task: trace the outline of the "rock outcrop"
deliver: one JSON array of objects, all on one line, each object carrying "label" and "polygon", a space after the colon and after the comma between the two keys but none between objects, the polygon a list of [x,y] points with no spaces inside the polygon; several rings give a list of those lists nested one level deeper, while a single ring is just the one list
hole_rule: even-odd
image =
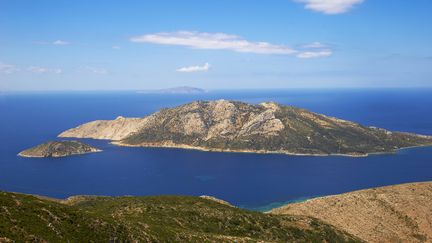
[{"label": "rock outcrop", "polygon": [[100,120],[87,123],[72,129],[66,131],[59,135],[59,137],[64,137],[87,138],[99,139],[110,140],[120,140],[130,135],[134,132],[140,129],[145,123],[147,119],[135,118],[125,118],[120,116],[113,120]]},{"label": "rock outcrop", "polygon": [[209,200],[225,205],[233,207],[235,206],[232,205],[228,202],[218,198],[211,196],[206,195],[203,195],[199,197],[205,199]]},{"label": "rock outcrop", "polygon": [[432,137],[398,132],[392,132],[373,127],[366,127],[356,123],[322,115],[290,106],[283,106],[273,102],[269,102],[253,105],[241,102],[222,100],[216,101],[198,101],[170,109],[165,109],[143,118],[118,118],[114,120],[94,121],[66,131],[58,136],[63,137],[70,137],[104,139],[114,140],[117,145],[130,146],[175,147],[217,151],[226,151],[315,155],[324,155],[335,154],[357,156],[364,156],[370,153],[393,152],[398,149],[406,147],[432,145]]},{"label": "rock outcrop", "polygon": [[35,157],[39,158],[48,157],[63,157],[67,156],[83,154],[102,151],[101,150],[80,142],[76,141],[51,141],[46,143],[45,143],[20,152],[18,155],[24,157]]},{"label": "rock outcrop", "polygon": [[432,182],[427,182],[423,183],[415,183],[384,187],[352,192],[344,194],[312,199],[304,202],[291,204],[272,210],[270,213],[280,215],[298,215],[311,216],[322,220],[348,232],[368,242],[432,242]]}]

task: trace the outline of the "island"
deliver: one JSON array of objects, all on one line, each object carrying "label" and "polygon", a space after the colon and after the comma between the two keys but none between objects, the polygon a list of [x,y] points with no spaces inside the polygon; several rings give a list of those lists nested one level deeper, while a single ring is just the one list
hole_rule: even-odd
[{"label": "island", "polygon": [[20,152],[18,155],[22,157],[33,157],[37,158],[54,157],[63,157],[67,156],[83,154],[97,152],[102,151],[91,146],[78,141],[69,141],[65,140],[63,141],[50,141]]},{"label": "island", "polygon": [[89,122],[61,133],[58,137],[103,139],[112,140],[114,144],[121,146],[144,147],[166,147],[226,152],[278,153],[296,155],[329,155],[366,156],[373,153],[390,153],[402,148],[432,145],[432,137],[402,132],[392,132],[380,128],[363,126],[357,123],[319,114],[291,106],[282,105],[272,102],[267,102],[255,105],[237,101],[219,100],[215,101],[197,101],[176,107],[163,109],[144,118],[131,118],[119,117],[114,120],[100,120]]},{"label": "island", "polygon": [[199,94],[206,93],[207,91],[203,89],[194,87],[186,86],[181,86],[177,87],[169,88],[156,90],[138,91],[138,93],[151,94],[195,94]]}]

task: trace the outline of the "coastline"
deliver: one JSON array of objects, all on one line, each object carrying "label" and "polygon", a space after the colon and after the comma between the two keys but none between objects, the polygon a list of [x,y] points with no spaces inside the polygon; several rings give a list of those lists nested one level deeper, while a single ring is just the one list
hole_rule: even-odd
[{"label": "coastline", "polygon": [[[279,154],[295,156],[310,156],[323,157],[332,156],[353,157],[358,158],[367,157],[371,155],[388,154],[392,154],[396,153],[399,149],[391,151],[385,152],[374,152],[363,154],[346,154],[334,153],[330,154],[306,153],[298,153],[283,151],[277,151],[255,150],[250,150],[242,149],[244,150],[234,149],[221,149],[201,147],[181,144],[167,143],[146,143],[134,145],[122,143],[121,141],[111,141],[110,143],[114,145],[126,147],[137,147],[160,148],[173,148],[189,150],[194,150],[207,152],[230,153],[240,153],[263,154]],[[415,147],[421,147],[432,146],[432,145],[422,145],[418,146],[412,146]],[[412,147],[407,147],[403,149],[411,148]]]},{"label": "coastline", "polygon": [[17,155],[18,157],[29,158],[59,158],[72,156],[83,155],[92,153],[103,152],[103,150],[97,149],[96,151],[92,151],[81,153],[76,153],[67,155],[57,156],[43,156],[29,155],[23,154],[23,152],[18,153]]},{"label": "coastline", "polygon": [[270,209],[262,212],[268,214],[273,214],[274,209],[275,210],[282,209],[287,206],[289,205],[296,204],[301,204],[307,202],[329,198],[331,198],[343,195],[362,192],[370,190],[373,190],[381,188],[389,188],[399,186],[409,185],[420,184],[427,184],[432,182],[432,181],[429,180],[425,181],[418,181],[402,183],[379,186],[371,187],[355,190],[345,192],[341,193],[327,195],[321,196],[315,196],[307,198],[301,199],[296,199],[284,202],[275,202],[268,205],[275,204],[279,204],[279,206]]},{"label": "coastline", "polygon": [[188,145],[182,144],[176,144],[171,142],[159,143],[145,143],[134,145],[122,143],[121,141],[115,141],[111,140],[111,144],[119,146],[128,147],[137,147],[160,148],[173,148],[189,150],[194,150],[207,152],[230,153],[240,153],[263,154],[281,154],[295,156],[314,156],[319,157],[336,156],[360,158],[376,155],[395,154],[402,150],[415,148],[428,147],[432,147],[432,144],[420,145],[411,146],[405,147],[400,148],[389,151],[377,152],[371,152],[363,154],[351,154],[333,153],[329,154],[309,153],[299,153],[283,151],[284,150],[276,151],[259,150],[237,149],[222,149],[202,147]]}]

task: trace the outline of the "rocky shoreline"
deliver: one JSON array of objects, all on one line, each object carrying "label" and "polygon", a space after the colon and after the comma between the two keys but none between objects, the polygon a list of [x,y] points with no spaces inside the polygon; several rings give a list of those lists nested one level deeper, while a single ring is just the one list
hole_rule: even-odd
[{"label": "rocky shoreline", "polygon": [[[163,143],[150,143],[134,144],[134,145],[123,143],[120,141],[112,141],[111,144],[123,147],[137,147],[160,148],[169,148],[190,150],[194,150],[206,152],[227,153],[240,153],[263,154],[276,154],[296,156],[311,156],[322,157],[331,156],[354,157],[366,157],[371,155],[380,154],[390,154],[398,151],[382,152],[378,153],[356,154],[317,154],[309,153],[311,154],[303,153],[298,153],[283,151],[269,151],[263,150],[231,149],[222,149],[201,147],[182,144],[177,144],[165,142]],[[422,146],[413,146],[416,147],[424,147]]]},{"label": "rocky shoreline", "polygon": [[52,141],[44,143],[18,153],[18,156],[22,157],[33,158],[44,158],[51,157],[56,158],[69,156],[76,155],[81,155],[90,153],[101,152],[102,150],[83,143],[78,141],[69,141],[65,140],[63,141]]}]

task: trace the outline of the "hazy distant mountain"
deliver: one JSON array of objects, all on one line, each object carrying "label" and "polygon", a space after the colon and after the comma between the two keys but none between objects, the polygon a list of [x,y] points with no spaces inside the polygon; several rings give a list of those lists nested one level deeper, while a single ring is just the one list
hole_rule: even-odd
[{"label": "hazy distant mountain", "polygon": [[391,152],[401,148],[415,146],[432,145],[432,137],[413,134],[389,131],[373,127],[367,127],[356,123],[318,114],[302,109],[290,106],[285,106],[270,102],[254,105],[235,101],[219,100],[217,101],[197,101],[170,109],[165,109],[143,118],[125,118],[121,117],[114,120],[102,121],[94,121],[66,131],[58,136],[63,137],[69,137],[103,139],[115,140],[115,144],[126,146],[161,147],[173,147],[214,151],[272,153],[328,155],[333,154],[364,156],[370,153]]},{"label": "hazy distant mountain", "polygon": [[164,89],[155,90],[139,91],[139,93],[154,93],[173,94],[198,94],[208,92],[205,90],[200,88],[185,86],[179,86],[181,87],[176,87]]}]

